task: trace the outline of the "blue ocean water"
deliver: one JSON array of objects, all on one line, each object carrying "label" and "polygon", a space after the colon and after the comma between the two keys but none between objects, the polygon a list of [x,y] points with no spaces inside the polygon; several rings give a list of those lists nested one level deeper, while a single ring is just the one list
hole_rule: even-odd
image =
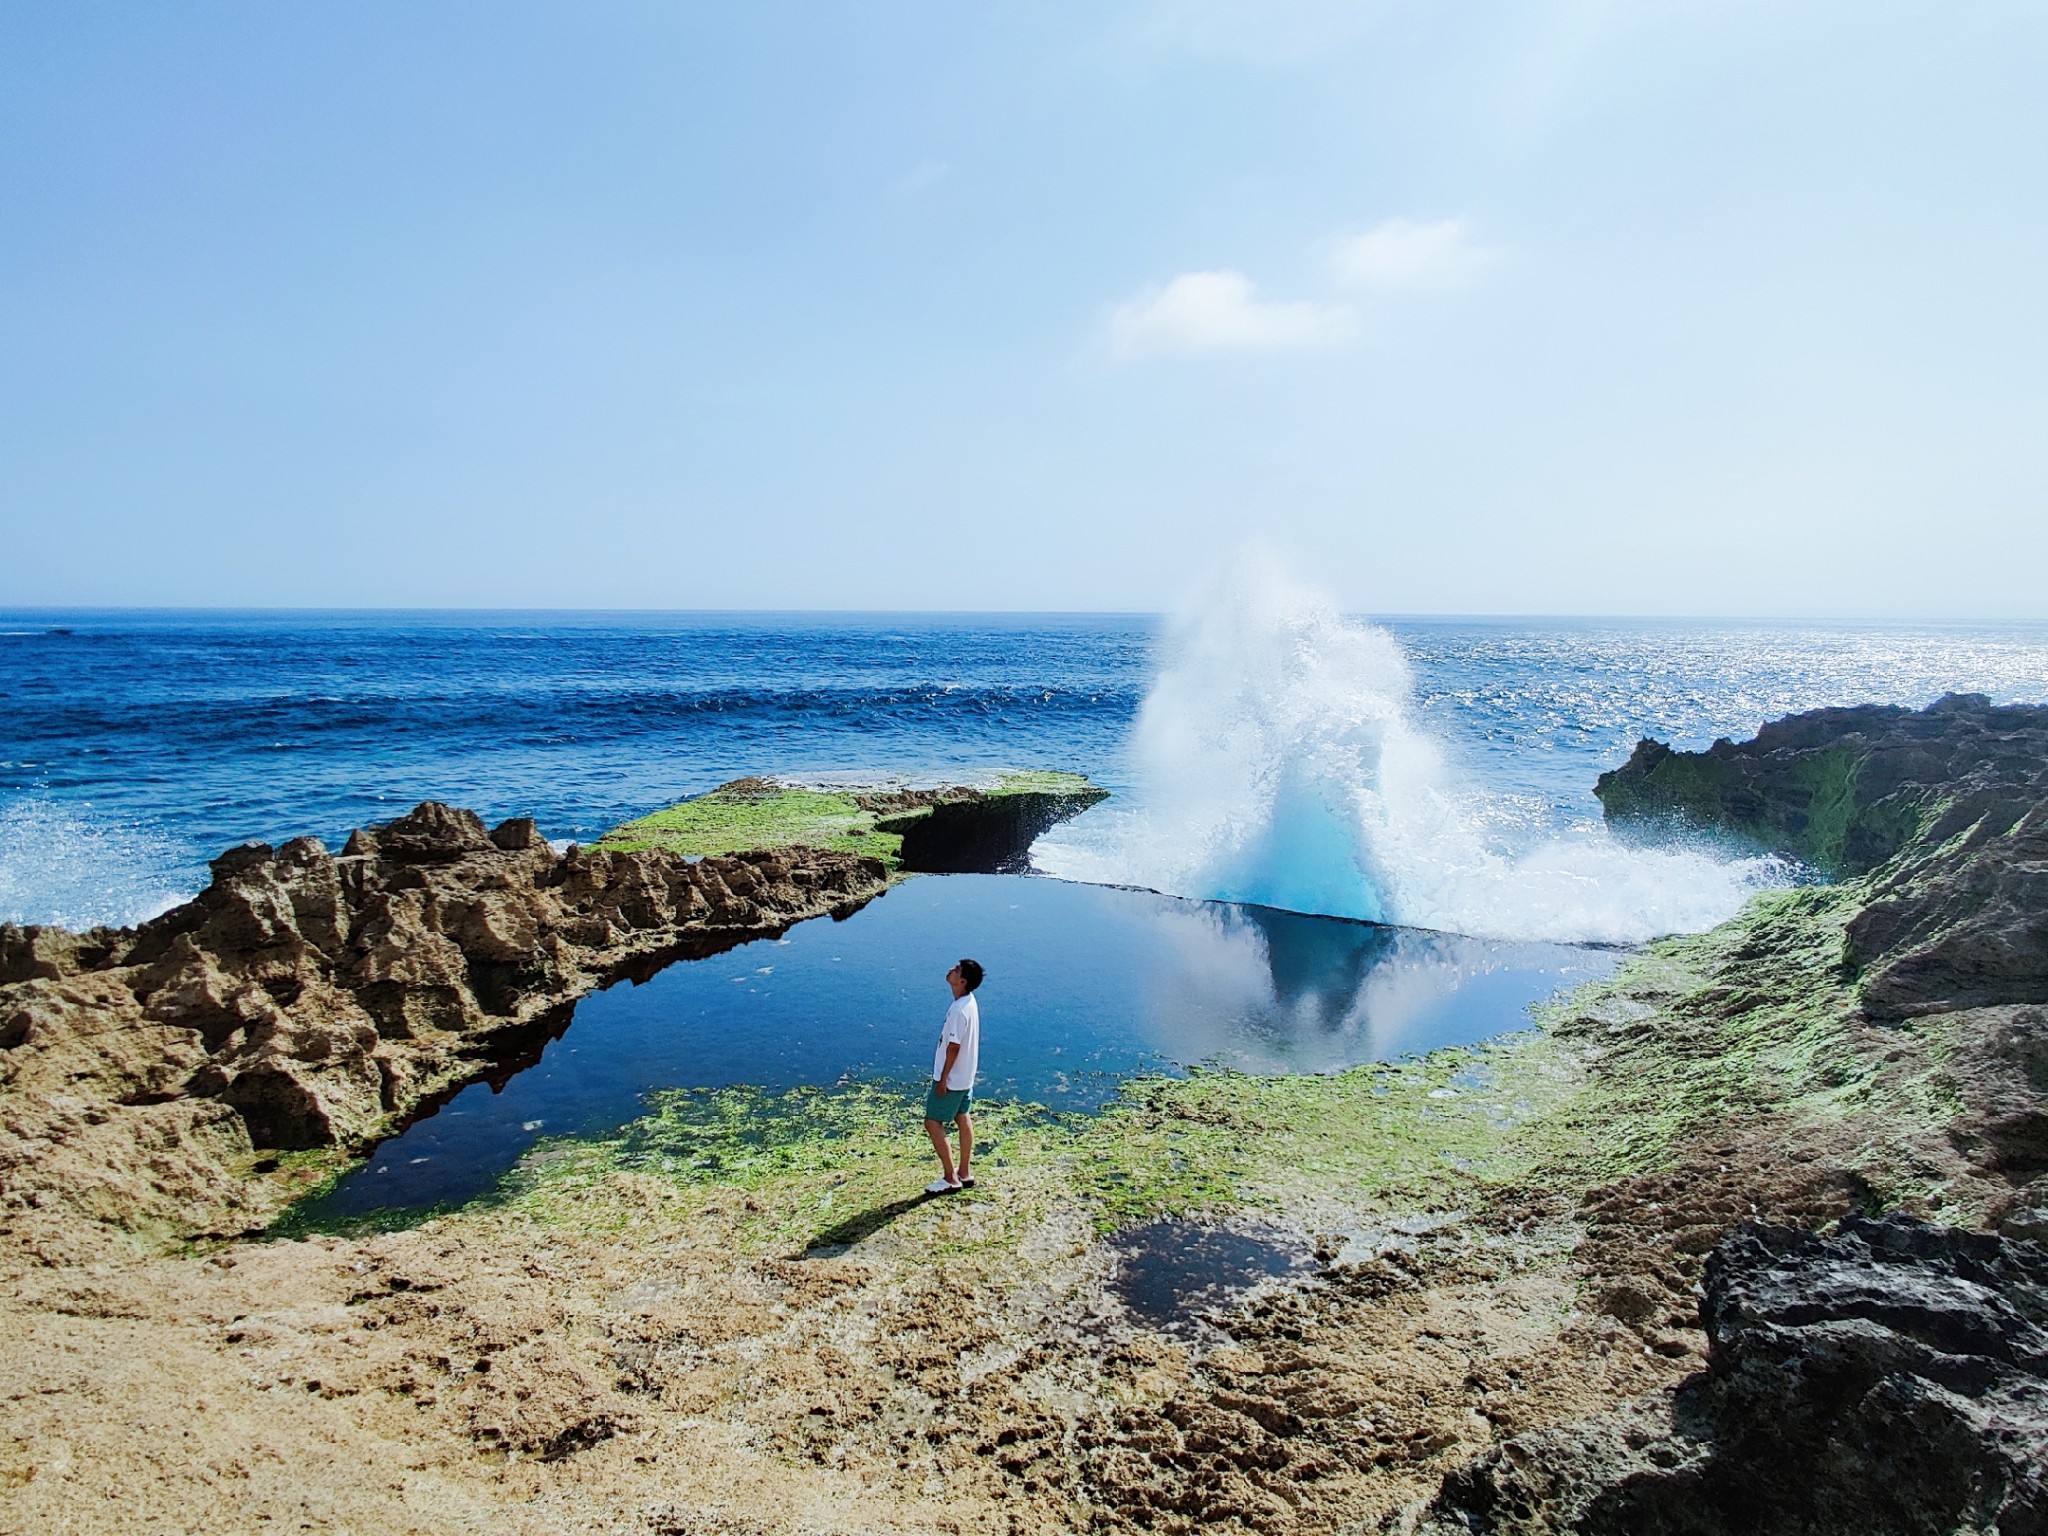
[{"label": "blue ocean water", "polygon": [[[298,613],[9,610],[0,613],[0,921],[132,921],[196,890],[208,858],[235,842],[313,833],[331,841],[431,796],[474,807],[488,818],[532,814],[553,838],[587,838],[626,817],[743,774],[956,776],[1009,765],[1068,766],[1121,789],[1131,772],[1124,748],[1158,666],[1162,627],[1150,617],[479,613]],[[1921,704],[1947,691],[1981,691],[2001,700],[2048,698],[2048,627],[1396,619],[1387,623],[1412,669],[1414,716],[1458,775],[1485,792],[1502,837],[1552,831],[1597,817],[1591,782],[1646,733],[1693,747],[1799,708],[1872,701]]]}]

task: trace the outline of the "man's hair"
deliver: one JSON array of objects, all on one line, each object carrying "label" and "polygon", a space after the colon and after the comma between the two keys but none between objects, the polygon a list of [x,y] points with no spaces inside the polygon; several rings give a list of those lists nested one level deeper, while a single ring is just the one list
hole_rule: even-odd
[{"label": "man's hair", "polygon": [[983,967],[976,961],[968,958],[962,958],[958,963],[958,967],[970,993],[980,985],[984,977]]}]

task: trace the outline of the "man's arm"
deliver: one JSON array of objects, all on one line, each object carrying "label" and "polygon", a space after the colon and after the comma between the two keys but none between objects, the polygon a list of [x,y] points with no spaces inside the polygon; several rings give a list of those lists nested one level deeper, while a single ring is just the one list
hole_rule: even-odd
[{"label": "man's arm", "polygon": [[957,1040],[948,1043],[944,1065],[938,1080],[937,1089],[942,1093],[949,1091],[947,1084],[952,1070],[960,1051],[960,1044]]}]

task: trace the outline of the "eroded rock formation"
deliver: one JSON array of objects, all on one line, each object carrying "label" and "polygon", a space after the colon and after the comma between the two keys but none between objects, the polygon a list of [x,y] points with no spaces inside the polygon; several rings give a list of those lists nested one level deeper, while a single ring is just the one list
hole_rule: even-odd
[{"label": "eroded rock formation", "polygon": [[487,830],[474,813],[428,802],[394,823],[354,834],[339,857],[311,838],[233,849],[212,864],[213,882],[195,899],[138,928],[81,933],[0,925],[0,1219],[16,1225],[40,1212],[70,1212],[129,1229],[176,1233],[240,1226],[262,1193],[235,1177],[264,1152],[361,1144],[434,1092],[471,1077],[558,1023],[574,998],[643,964],[716,951],[823,913],[848,910],[883,890],[888,876],[878,860],[802,848],[692,860],[661,851],[552,850],[528,819]]},{"label": "eroded rock formation", "polygon": [[1449,1480],[1422,1529],[1434,1536],[1569,1530],[1595,1536],[1771,1536],[1775,1533],[1995,1531],[2010,1536],[2048,1529],[2048,1255],[2036,1246],[1902,1219],[1849,1219],[1830,1237],[1779,1227],[1743,1226],[1723,1240],[1706,1266],[1701,1311],[1709,1342],[1709,1367],[1670,1398],[1639,1403],[1594,1421],[1513,1439]]},{"label": "eroded rock formation", "polygon": [[1803,859],[1832,876],[1857,875],[1871,870],[1922,837],[1933,818],[1951,812],[1972,817],[2037,808],[2048,789],[2048,705],[1993,706],[1984,695],[1949,695],[1923,710],[1874,705],[1811,711],[1766,724],[1749,741],[1718,740],[1702,752],[1680,752],[1646,737],[1623,767],[1600,776],[1595,789],[1609,821],[1685,819]]},{"label": "eroded rock formation", "polygon": [[1967,1008],[2048,1002],[2048,706],[1993,706],[1982,695],[1951,695],[1922,711],[1876,706],[1810,712],[1765,725],[1751,741],[1686,754],[1644,739],[1624,767],[1601,777],[1597,790],[1610,821],[1681,818],[1795,855],[1832,874],[1873,876],[1864,908],[1851,924],[1844,960],[1872,1017],[1895,1019]]}]

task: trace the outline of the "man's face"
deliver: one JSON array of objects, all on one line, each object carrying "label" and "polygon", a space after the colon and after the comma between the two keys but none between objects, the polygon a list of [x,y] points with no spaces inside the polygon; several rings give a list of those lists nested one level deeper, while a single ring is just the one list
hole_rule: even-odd
[{"label": "man's face", "polygon": [[960,968],[957,964],[946,974],[946,979],[951,989],[956,997],[962,995],[965,989],[965,981]]}]

